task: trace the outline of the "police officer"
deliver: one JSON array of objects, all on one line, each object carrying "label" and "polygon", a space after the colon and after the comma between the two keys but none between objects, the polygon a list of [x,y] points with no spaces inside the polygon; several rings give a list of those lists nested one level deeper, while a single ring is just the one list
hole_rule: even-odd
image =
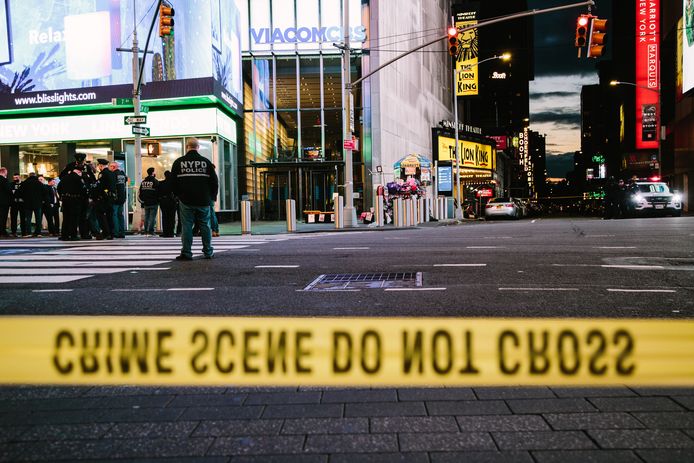
[{"label": "police officer", "polygon": [[93,172],[91,165],[86,163],[86,154],[77,152],[75,155],[75,161],[67,165],[59,175],[61,181],[68,175],[75,170],[79,170],[81,173],[80,179],[84,187],[81,191],[82,196],[79,210],[80,214],[78,221],[81,239],[91,239],[91,233],[94,227],[90,222],[90,217],[91,209],[89,201],[90,190],[96,182],[96,178]]},{"label": "police officer", "polygon": [[[23,212],[23,201],[19,192],[19,188],[21,184],[21,179],[19,173],[14,173],[12,182],[10,186],[11,187],[12,199],[10,207],[10,236],[17,237],[17,225],[19,223],[21,236],[26,233]],[[19,216],[19,222],[18,221]]]},{"label": "police officer", "polygon": [[109,170],[114,173],[116,180],[116,199],[113,206],[113,217],[114,225],[113,234],[115,238],[125,238],[125,229],[124,206],[127,201],[127,186],[128,178],[124,171],[120,169],[118,163],[112,161],[109,165]]},{"label": "police officer", "polygon": [[78,228],[83,212],[84,199],[86,195],[86,187],[82,178],[83,173],[80,167],[73,164],[74,169],[69,172],[61,171],[61,180],[58,186],[63,213],[63,219],[60,239],[66,241],[79,241]]},{"label": "police officer", "polygon": [[0,237],[4,238],[9,236],[6,229],[6,223],[13,197],[12,195],[11,184],[7,178],[7,169],[4,167],[0,167]]},{"label": "police officer", "polygon": [[116,200],[117,192],[117,186],[115,174],[107,168],[110,162],[106,159],[97,159],[98,164],[97,168],[99,172],[99,177],[95,186],[94,203],[94,212],[99,224],[101,231],[97,236],[97,239],[106,239],[110,240],[114,239],[113,228],[114,230],[113,215],[113,205]]},{"label": "police officer", "polygon": [[158,208],[158,195],[157,191],[159,187],[159,183],[155,176],[155,167],[151,167],[147,169],[147,176],[141,183],[139,193],[139,200],[144,207],[145,215],[145,236],[153,236],[155,230]]}]

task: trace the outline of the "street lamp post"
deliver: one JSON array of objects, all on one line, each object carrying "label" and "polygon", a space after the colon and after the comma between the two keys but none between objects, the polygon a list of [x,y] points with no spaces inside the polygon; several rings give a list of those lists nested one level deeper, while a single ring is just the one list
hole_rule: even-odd
[{"label": "street lamp post", "polygon": [[660,87],[656,88],[652,88],[647,86],[641,85],[635,83],[612,80],[609,84],[610,86],[627,85],[644,89],[651,91],[656,92],[658,97],[657,106],[658,106],[657,117],[657,134],[656,134],[658,143],[657,160],[658,167],[657,170],[658,177],[662,178],[662,168],[661,164],[662,148],[661,132],[662,114],[662,96]]},{"label": "street lamp post", "polygon": [[455,213],[456,219],[463,219],[464,217],[462,208],[463,194],[460,187],[460,163],[459,140],[458,102],[458,95],[456,85],[460,72],[469,71],[474,66],[478,66],[483,63],[496,59],[500,59],[507,62],[511,57],[511,53],[503,53],[503,54],[490,57],[482,60],[472,65],[468,65],[458,70],[455,66],[455,62],[453,71],[454,109],[455,135],[455,146],[456,176],[456,191],[457,201]]}]

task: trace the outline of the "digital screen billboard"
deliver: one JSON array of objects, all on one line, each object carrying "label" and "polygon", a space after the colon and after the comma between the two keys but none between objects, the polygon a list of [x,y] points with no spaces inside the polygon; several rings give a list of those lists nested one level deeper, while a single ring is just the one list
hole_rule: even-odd
[{"label": "digital screen billboard", "polygon": [[682,92],[685,93],[694,88],[694,0],[683,0],[683,18],[682,51]]},{"label": "digital screen billboard", "polygon": [[[133,28],[136,23],[139,48],[143,49],[154,14],[160,13],[155,7],[147,9],[144,2],[105,0],[55,2],[51,0],[0,0],[0,18],[5,18],[8,40],[0,45],[0,110],[110,102],[111,97],[129,97],[131,93],[133,77],[131,51],[117,51],[117,48],[132,48]],[[158,97],[167,95],[166,89],[170,84],[177,89],[175,97],[209,94],[214,88],[230,106],[238,108],[242,97],[240,38],[240,14],[233,0],[187,0],[175,3],[174,34],[160,38],[156,21],[143,71],[143,84],[152,83]],[[143,89],[143,99],[152,98],[146,85]]]}]

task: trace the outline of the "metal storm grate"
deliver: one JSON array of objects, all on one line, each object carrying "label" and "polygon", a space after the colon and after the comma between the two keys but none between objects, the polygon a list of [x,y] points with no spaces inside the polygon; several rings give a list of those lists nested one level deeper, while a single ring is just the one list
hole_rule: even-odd
[{"label": "metal storm grate", "polygon": [[367,289],[417,287],[422,286],[422,272],[405,272],[391,273],[383,272],[381,273],[332,274],[324,274],[319,276],[304,289],[304,291],[334,291],[360,289]]}]

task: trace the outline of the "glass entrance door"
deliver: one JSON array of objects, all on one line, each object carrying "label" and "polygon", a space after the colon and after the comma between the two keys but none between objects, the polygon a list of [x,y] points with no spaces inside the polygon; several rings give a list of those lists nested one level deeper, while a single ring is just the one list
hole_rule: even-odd
[{"label": "glass entrance door", "polygon": [[264,178],[264,218],[267,220],[286,220],[285,200],[290,199],[292,194],[291,189],[291,185],[289,176],[287,172],[266,172],[263,174]]},{"label": "glass entrance door", "polygon": [[332,200],[333,194],[336,190],[336,173],[332,171],[310,171],[309,184],[307,189],[308,195],[307,202],[312,210],[327,211],[331,211],[333,207]]}]

